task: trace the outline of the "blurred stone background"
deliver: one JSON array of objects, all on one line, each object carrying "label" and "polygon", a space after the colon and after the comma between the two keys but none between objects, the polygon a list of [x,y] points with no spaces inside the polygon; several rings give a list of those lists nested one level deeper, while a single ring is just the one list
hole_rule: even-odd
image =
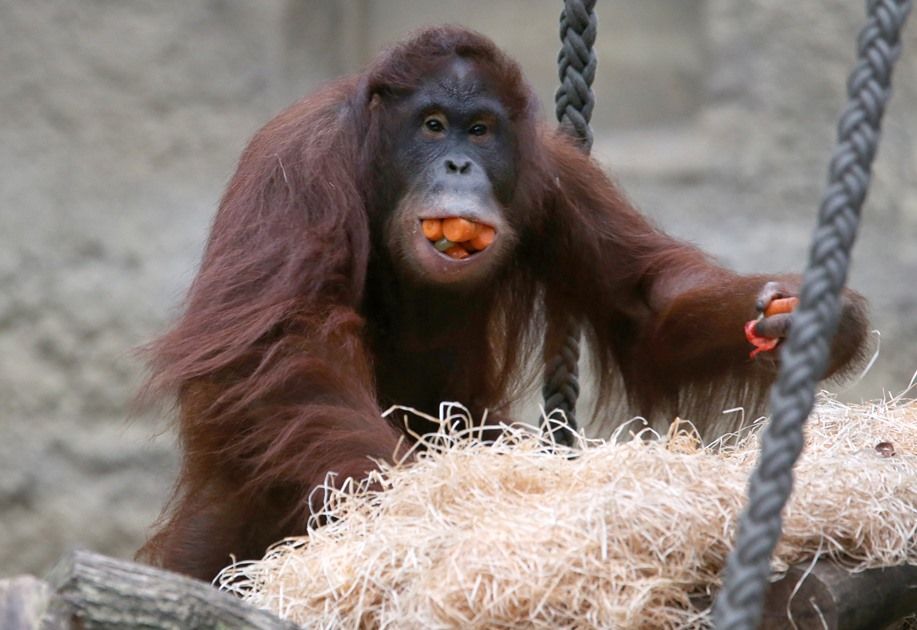
[{"label": "blurred stone background", "polygon": [[[168,409],[131,413],[131,399],[142,380],[143,366],[133,351],[167,325],[191,280],[219,196],[248,137],[275,112],[325,79],[359,68],[376,50],[417,26],[451,20],[486,32],[521,61],[542,98],[545,116],[553,116],[558,0],[259,0],[133,0],[0,0],[0,575],[45,571],[64,550],[77,545],[129,558],[167,495],[176,463]],[[671,0],[600,1],[595,154],[613,171],[635,202],[669,231],[698,243],[738,270],[799,270],[804,264],[808,244],[863,10],[860,0]],[[917,365],[917,114],[917,30],[911,25],[850,282],[872,300],[874,323],[882,336],[882,352],[872,372],[842,396],[874,398],[904,389]]]}]

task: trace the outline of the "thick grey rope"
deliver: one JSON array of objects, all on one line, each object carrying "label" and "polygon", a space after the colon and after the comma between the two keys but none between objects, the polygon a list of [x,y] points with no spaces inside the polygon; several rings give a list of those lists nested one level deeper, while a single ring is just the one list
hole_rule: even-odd
[{"label": "thick grey rope", "polygon": [[891,70],[901,51],[900,33],[911,7],[911,0],[867,0],[868,21],[858,37],[858,61],[847,83],[849,101],[838,123],[838,143],[830,163],[828,185],[823,197],[801,291],[799,308],[793,314],[792,329],[781,353],[781,368],[770,398],[772,418],[763,436],[760,457],[749,483],[748,504],[739,521],[736,545],[728,560],[723,588],[715,602],[714,623],[716,628],[753,630],[759,626],[770,568],[771,555],[781,533],[781,513],[793,486],[792,468],[803,447],[803,425],[813,407],[815,384],[826,370],[832,338],[837,328],[840,310],[840,294],[846,280],[849,258],[870,179],[871,165],[879,142],[881,118],[890,96]]},{"label": "thick grey rope", "polygon": [[591,150],[593,135],[589,125],[595,102],[594,95],[591,87],[595,77],[597,62],[597,58],[593,48],[597,31],[597,19],[594,9],[597,0],[565,0],[565,7],[560,16],[560,35],[562,46],[558,56],[558,71],[561,84],[555,95],[556,115],[559,122],[568,129],[573,136],[581,141],[584,150],[587,154]]},{"label": "thick grey rope", "polygon": [[[561,84],[555,95],[557,120],[573,137],[578,139],[584,152],[589,153],[594,138],[589,125],[595,101],[591,86],[595,76],[597,60],[593,47],[597,30],[597,20],[594,9],[597,0],[565,0],[560,19],[560,35],[562,46],[558,56],[558,70]],[[565,343],[556,356],[545,362],[543,392],[545,410],[547,414],[557,410],[563,411],[568,426],[553,425],[542,426],[542,430],[549,432],[557,443],[571,446],[577,425],[575,415],[579,392],[578,371],[581,332],[579,324],[571,319],[567,324]]]}]

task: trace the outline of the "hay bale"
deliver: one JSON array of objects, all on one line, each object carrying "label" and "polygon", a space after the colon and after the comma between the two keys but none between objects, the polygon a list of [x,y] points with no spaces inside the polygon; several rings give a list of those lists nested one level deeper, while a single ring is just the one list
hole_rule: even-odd
[{"label": "hay bale", "polygon": [[[368,485],[328,493],[326,515],[332,522],[274,547],[262,561],[232,565],[221,575],[220,584],[255,605],[310,627],[488,628],[517,627],[706,627],[710,614],[695,604],[715,591],[744,498],[747,477],[756,460],[761,423],[704,448],[688,423],[680,422],[665,437],[640,433],[641,440],[593,442],[577,456],[544,442],[524,427],[512,427],[500,441],[490,445],[447,430],[426,442],[435,447],[410,466],[386,467],[370,481],[383,490],[370,490]],[[795,492],[785,512],[784,531],[773,565],[775,573],[817,556],[841,559],[852,570],[917,562],[917,402],[897,400],[850,407],[824,396],[807,427],[806,449],[798,464]],[[621,430],[635,432],[633,421]],[[456,408],[445,408],[446,419]]]}]

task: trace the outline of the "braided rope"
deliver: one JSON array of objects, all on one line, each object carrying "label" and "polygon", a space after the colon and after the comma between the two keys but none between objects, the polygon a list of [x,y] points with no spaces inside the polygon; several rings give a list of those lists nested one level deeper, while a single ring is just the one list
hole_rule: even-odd
[{"label": "braided rope", "polygon": [[[558,56],[558,68],[560,84],[555,96],[557,118],[563,128],[579,141],[584,152],[589,153],[593,142],[593,135],[589,123],[596,102],[591,87],[596,73],[597,59],[593,48],[597,30],[597,20],[594,9],[597,0],[565,0],[560,19],[560,35],[562,46]],[[578,322],[571,320],[567,324],[567,333],[564,344],[556,356],[546,362],[542,392],[546,414],[550,416],[555,411],[563,411],[567,425],[542,423],[542,432],[549,432],[555,442],[572,446],[577,425],[575,414],[579,393],[578,370],[581,331]]]},{"label": "braided rope", "polygon": [[846,280],[850,253],[858,227],[860,211],[868,190],[872,162],[879,142],[881,119],[890,95],[891,70],[901,51],[900,33],[911,7],[911,0],[867,0],[868,21],[858,37],[858,61],[847,82],[849,101],[838,123],[838,143],[830,163],[828,187],[823,196],[801,291],[799,308],[794,312],[792,329],[781,353],[781,368],[771,396],[772,419],[763,435],[760,458],[749,482],[748,504],[740,518],[736,545],[728,560],[723,588],[716,601],[714,612],[715,628],[752,630],[759,625],[772,553],[781,532],[781,513],[793,486],[792,468],[803,447],[803,425],[813,407],[816,382],[826,371],[831,340],[837,329],[840,311],[840,294]]},{"label": "braided rope", "polygon": [[542,390],[545,412],[549,416],[556,411],[562,411],[566,422],[562,424],[555,422],[546,424],[542,418],[542,433],[550,433],[554,442],[572,447],[574,440],[573,433],[576,429],[576,403],[579,395],[578,364],[580,353],[580,328],[577,322],[571,318],[567,322],[568,329],[563,346],[553,358],[546,362],[544,370],[544,382]]},{"label": "braided rope", "polygon": [[558,120],[563,126],[567,126],[574,137],[580,140],[586,153],[591,150],[593,135],[589,125],[595,102],[594,96],[591,86],[594,80],[597,66],[597,58],[593,48],[597,31],[597,19],[594,9],[597,0],[565,0],[565,7],[560,16],[560,35],[562,46],[558,56],[558,70],[561,84],[555,95],[555,112]]}]

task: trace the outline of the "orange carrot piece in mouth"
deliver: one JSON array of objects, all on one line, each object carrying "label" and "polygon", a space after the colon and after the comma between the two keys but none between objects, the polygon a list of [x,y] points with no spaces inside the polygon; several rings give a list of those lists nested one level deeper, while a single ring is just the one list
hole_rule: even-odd
[{"label": "orange carrot piece in mouth", "polygon": [[486,225],[482,225],[479,230],[477,235],[469,242],[470,246],[476,250],[482,250],[487,248],[493,241],[495,237],[495,232],[494,228]]},{"label": "orange carrot piece in mouth", "polygon": [[431,241],[437,241],[443,238],[443,232],[442,221],[439,219],[424,219],[422,222],[422,230],[425,237]]},{"label": "orange carrot piece in mouth", "polygon": [[444,219],[434,218],[421,220],[423,236],[432,243],[436,249],[456,259],[463,259],[490,246],[495,239],[495,229],[488,225],[459,217],[449,217]]},{"label": "orange carrot piece in mouth", "polygon": [[466,219],[458,217],[451,217],[453,218],[444,219],[442,223],[443,233],[448,240],[455,242],[464,242],[473,239],[477,234],[480,225]]},{"label": "orange carrot piece in mouth", "polygon": [[460,245],[456,244],[444,251],[444,253],[454,259],[460,260],[468,257],[471,255],[465,248]]}]

